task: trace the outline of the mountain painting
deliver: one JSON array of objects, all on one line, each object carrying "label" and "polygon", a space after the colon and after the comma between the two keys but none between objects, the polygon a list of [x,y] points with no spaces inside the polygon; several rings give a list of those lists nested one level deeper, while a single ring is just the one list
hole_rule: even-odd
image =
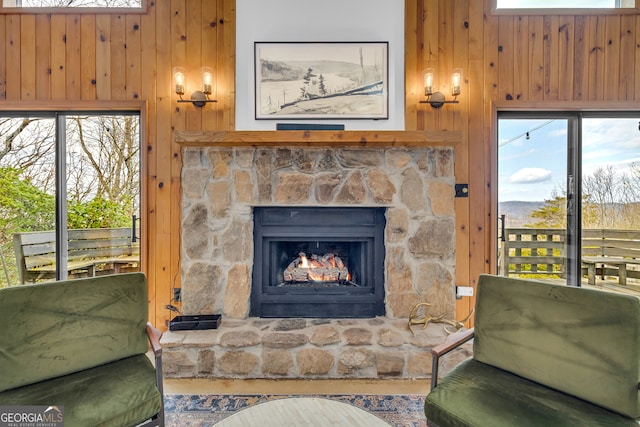
[{"label": "mountain painting", "polygon": [[331,42],[325,43],[311,42],[271,43],[255,42],[256,119],[388,119],[388,42]]}]

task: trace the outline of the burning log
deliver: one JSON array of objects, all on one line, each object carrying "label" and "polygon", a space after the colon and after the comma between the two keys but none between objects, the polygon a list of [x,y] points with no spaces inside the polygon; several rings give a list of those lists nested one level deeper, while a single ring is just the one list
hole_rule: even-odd
[{"label": "burning log", "polygon": [[349,271],[340,258],[331,253],[326,254],[321,257],[314,254],[309,259],[305,253],[300,253],[298,257],[290,263],[283,273],[283,278],[285,282],[336,282],[345,281],[350,279]]}]

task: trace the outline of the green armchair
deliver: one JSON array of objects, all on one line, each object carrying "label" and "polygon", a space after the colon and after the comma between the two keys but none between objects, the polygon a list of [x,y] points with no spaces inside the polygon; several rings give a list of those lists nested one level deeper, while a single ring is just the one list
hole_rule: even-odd
[{"label": "green armchair", "polygon": [[[146,278],[142,272],[83,279],[51,282],[0,289],[0,323],[4,331],[0,334],[0,406],[57,406],[63,409],[64,425],[68,427],[127,426],[164,426],[161,348],[159,342],[161,332],[148,324],[148,303]],[[151,349],[154,355],[155,366],[147,355]]]},{"label": "green armchair", "polygon": [[[429,425],[444,427],[475,426],[509,427],[570,426],[618,426],[637,427],[640,414],[640,299],[634,296],[482,274],[478,284],[474,329],[458,333],[443,344],[433,348],[432,390],[427,396],[424,409]],[[473,357],[464,361],[438,382],[438,365],[441,357],[473,337]]]}]

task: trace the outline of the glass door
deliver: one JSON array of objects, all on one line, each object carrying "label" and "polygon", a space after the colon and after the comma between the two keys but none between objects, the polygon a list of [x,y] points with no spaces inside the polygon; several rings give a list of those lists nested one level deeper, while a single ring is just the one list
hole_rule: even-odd
[{"label": "glass door", "polygon": [[140,270],[140,152],[139,113],[62,113],[50,112],[39,114],[0,114],[0,238],[0,258],[2,270],[0,287],[58,279],[89,277]]},{"label": "glass door", "polygon": [[502,112],[498,118],[498,193],[499,237],[498,272],[503,275],[563,281],[569,285],[624,287],[625,291],[640,292],[640,112]]},{"label": "glass door", "polygon": [[504,113],[500,115],[498,123],[498,213],[499,220],[498,245],[498,270],[500,275],[543,279],[566,280],[568,271],[568,243],[570,239],[567,208],[570,195],[568,178],[571,174],[569,135],[571,131],[570,121],[564,117]]},{"label": "glass door", "polygon": [[591,113],[582,116],[582,206],[582,284],[596,286],[640,291],[640,199],[640,114],[636,113],[623,115],[599,114]]}]

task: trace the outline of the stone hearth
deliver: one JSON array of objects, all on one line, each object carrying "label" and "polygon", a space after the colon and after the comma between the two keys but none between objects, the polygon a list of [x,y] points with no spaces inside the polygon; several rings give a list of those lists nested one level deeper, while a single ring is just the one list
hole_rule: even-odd
[{"label": "stone hearth", "polygon": [[[162,336],[163,352],[163,369],[166,377],[257,378],[294,378],[317,379],[358,378],[430,378],[432,366],[431,348],[444,340],[447,334],[442,324],[431,324],[424,330],[421,325],[413,325],[415,336],[409,330],[407,321],[381,318],[365,319],[253,319],[233,320],[224,319],[220,328],[215,330],[167,332]],[[444,358],[441,367],[443,375],[458,363],[472,354],[470,343]],[[425,393],[429,383],[425,382]]]},{"label": "stone hearth", "polygon": [[[443,334],[432,335],[428,342],[411,337],[406,326],[409,312],[419,302],[431,302],[430,313],[455,317],[455,239],[453,149],[449,147],[284,147],[185,147],[183,152],[182,197],[183,228],[182,239],[182,314],[223,314],[221,329],[208,331],[168,332],[163,339],[168,376],[265,377],[363,377],[396,376],[409,378],[427,376],[430,368],[411,368],[417,364],[422,366],[431,346],[444,338]],[[259,319],[249,317],[253,255],[253,230],[252,215],[254,206],[377,206],[386,208],[384,281],[385,316],[372,319],[345,320]],[[314,358],[332,366],[326,373],[309,373],[304,367]],[[328,344],[318,340],[324,333],[335,337]],[[293,326],[303,332],[280,332]],[[270,366],[279,360],[287,367]],[[229,367],[230,360],[237,360],[236,367]]]}]

